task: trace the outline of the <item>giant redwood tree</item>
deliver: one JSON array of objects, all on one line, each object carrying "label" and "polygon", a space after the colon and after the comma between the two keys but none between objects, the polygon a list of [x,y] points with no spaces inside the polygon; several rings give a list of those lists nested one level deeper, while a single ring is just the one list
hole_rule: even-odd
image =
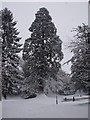
[{"label": "giant redwood tree", "polygon": [[[25,61],[24,70],[24,74],[26,79],[25,79],[27,84],[26,86],[29,91],[32,89],[36,90],[38,88],[42,88],[43,90],[45,79],[52,77],[56,80],[56,75],[59,70],[59,69],[61,66],[60,62],[63,58],[62,47],[62,42],[58,35],[57,34],[57,30],[54,24],[50,15],[49,16],[49,11],[45,8],[40,8],[35,15],[35,19],[33,23],[32,23],[30,28],[29,29],[30,33],[31,31],[31,37],[25,40],[25,42],[23,52],[23,60]],[[33,88],[32,87],[33,85]]]}]

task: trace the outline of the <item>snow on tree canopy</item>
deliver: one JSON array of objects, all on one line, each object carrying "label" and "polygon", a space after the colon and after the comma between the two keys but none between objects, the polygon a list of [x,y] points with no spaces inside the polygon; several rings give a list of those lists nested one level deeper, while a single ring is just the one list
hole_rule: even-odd
[{"label": "snow on tree canopy", "polygon": [[71,50],[74,54],[71,60],[72,64],[71,69],[72,76],[72,80],[75,85],[76,90],[84,90],[86,92],[90,91],[90,81],[89,77],[90,69],[90,41],[89,43],[90,39],[90,27],[87,25],[83,24],[82,26],[79,26],[73,30],[76,32],[76,33],[74,41],[72,41],[69,47],[73,48]]},{"label": "snow on tree canopy", "polygon": [[54,24],[50,15],[49,16],[49,11],[45,8],[40,8],[35,15],[35,17],[36,17],[34,21],[29,29],[29,30],[31,33],[31,37],[25,40],[23,52],[23,59],[25,62],[24,71],[25,77],[31,77],[29,76],[35,77],[35,80],[38,81],[39,85],[40,86],[44,87],[44,82],[49,76],[53,76],[55,78],[56,75],[58,71],[61,66],[60,62],[63,58],[63,54],[61,50],[62,50],[62,42],[58,35],[56,34],[57,30]]},{"label": "snow on tree canopy", "polygon": [[19,33],[15,27],[16,23],[17,22],[12,20],[14,19],[13,17],[13,13],[12,15],[11,11],[6,8],[2,10],[1,9],[2,17],[2,21],[1,30],[3,30],[2,35],[2,90],[3,94],[9,93],[10,94],[13,90],[13,88],[16,88],[17,90],[18,83],[19,85],[22,78],[23,78],[21,74],[20,76],[20,71],[18,67],[19,65],[19,59],[20,59],[18,55],[16,54],[18,53],[22,50],[21,46],[23,45],[21,44],[19,44],[19,42],[21,38],[19,37],[18,36]]}]

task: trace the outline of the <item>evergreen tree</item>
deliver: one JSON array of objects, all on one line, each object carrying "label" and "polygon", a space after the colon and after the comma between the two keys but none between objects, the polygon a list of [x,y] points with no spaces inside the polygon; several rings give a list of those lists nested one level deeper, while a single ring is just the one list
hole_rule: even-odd
[{"label": "evergreen tree", "polygon": [[[60,62],[63,58],[62,47],[61,48],[62,43],[61,39],[57,35],[57,30],[54,24],[50,15],[49,16],[49,11],[45,8],[40,8],[35,15],[35,17],[36,17],[34,21],[29,29],[29,30],[31,33],[31,37],[25,40],[24,48],[23,53],[23,60],[25,61],[24,72],[26,80],[28,83],[29,86],[31,82],[32,83],[36,83],[35,87],[42,88],[42,90],[43,90],[45,79],[49,78],[47,77],[52,77],[53,79],[57,79],[56,76],[56,75],[58,71],[61,66]],[[31,87],[30,85],[29,89]]]},{"label": "evergreen tree", "polygon": [[1,30],[3,31],[2,34],[2,91],[3,95],[5,95],[9,93],[9,94],[12,93],[15,88],[18,89],[18,86],[22,77],[19,73],[19,67],[18,69],[19,63],[19,58],[18,53],[22,50],[21,46],[23,45],[19,44],[19,42],[21,38],[19,37],[18,36],[19,32],[17,30],[15,26],[17,22],[12,19],[14,19],[13,17],[13,13],[12,15],[11,11],[6,8],[1,11],[2,17],[2,21]]},{"label": "evergreen tree", "polygon": [[1,77],[2,79],[1,73],[1,69],[2,57],[2,47],[1,38],[2,32],[1,27],[2,21],[1,12],[0,14],[0,101],[1,99]]},{"label": "evergreen tree", "polygon": [[88,25],[83,24],[82,26],[79,26],[73,30],[77,32],[77,34],[75,36],[75,40],[71,42],[71,44],[72,45],[68,46],[72,48],[72,51],[74,55],[71,60],[72,64],[71,69],[72,78],[71,79],[73,82],[75,86],[76,90],[82,90],[86,92],[89,90],[90,90],[90,81],[89,77],[90,69],[90,29]]}]

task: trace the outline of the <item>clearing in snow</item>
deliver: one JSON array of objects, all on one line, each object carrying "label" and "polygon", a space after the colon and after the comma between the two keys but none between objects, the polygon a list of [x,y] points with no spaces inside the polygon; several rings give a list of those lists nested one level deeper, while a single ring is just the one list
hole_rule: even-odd
[{"label": "clearing in snow", "polygon": [[0,100],[0,120],[1,120],[2,116],[2,102]]},{"label": "clearing in snow", "polygon": [[[14,98],[10,98],[6,100],[3,100],[2,103],[2,117],[5,118],[88,118],[88,104],[89,100],[84,98],[86,98],[89,96],[76,97],[74,98],[78,98],[75,102],[71,101],[63,102],[63,98],[67,96],[58,96],[58,98],[59,104],[55,104],[55,96],[51,97],[48,97],[42,94],[40,96],[39,94],[36,98],[30,99],[22,99],[18,97],[18,99],[13,97]],[[73,97],[72,96],[68,96],[69,99]],[[83,98],[85,99],[82,99]]]}]

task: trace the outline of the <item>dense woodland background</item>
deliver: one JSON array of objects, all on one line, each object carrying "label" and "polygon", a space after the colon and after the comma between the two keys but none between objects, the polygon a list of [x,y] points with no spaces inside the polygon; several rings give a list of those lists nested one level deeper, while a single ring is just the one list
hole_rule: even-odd
[{"label": "dense woodland background", "polygon": [[[61,61],[64,57],[62,49],[63,40],[61,40],[59,36],[57,34],[57,29],[52,21],[52,17],[50,16],[49,11],[45,8],[40,8],[35,15],[35,19],[34,21],[29,28],[30,33],[30,37],[25,40],[24,46],[19,42],[23,39],[19,37],[18,38],[19,33],[16,27],[17,22],[15,21],[13,17],[13,13],[7,8],[4,9],[0,11],[0,18],[2,19],[2,23],[0,26],[0,35],[1,33],[0,42],[0,63],[1,68],[2,68],[0,72],[2,76],[2,78],[0,78],[2,82],[2,94],[6,99],[8,95],[14,96],[12,95],[19,95],[24,97],[25,98],[29,96],[37,94],[42,92],[46,94],[53,93],[61,95],[62,94],[73,94],[77,91],[86,92],[84,93],[89,94],[90,86],[90,81],[89,77],[90,67],[90,29],[88,25],[83,24],[78,26],[74,29],[71,31],[76,33],[76,34],[71,42],[68,46],[68,47],[71,51],[73,53],[73,57],[68,61],[63,64],[69,64],[67,63],[71,62],[71,74],[67,74],[62,70]],[[22,50],[22,58],[17,54],[21,52]]]}]

